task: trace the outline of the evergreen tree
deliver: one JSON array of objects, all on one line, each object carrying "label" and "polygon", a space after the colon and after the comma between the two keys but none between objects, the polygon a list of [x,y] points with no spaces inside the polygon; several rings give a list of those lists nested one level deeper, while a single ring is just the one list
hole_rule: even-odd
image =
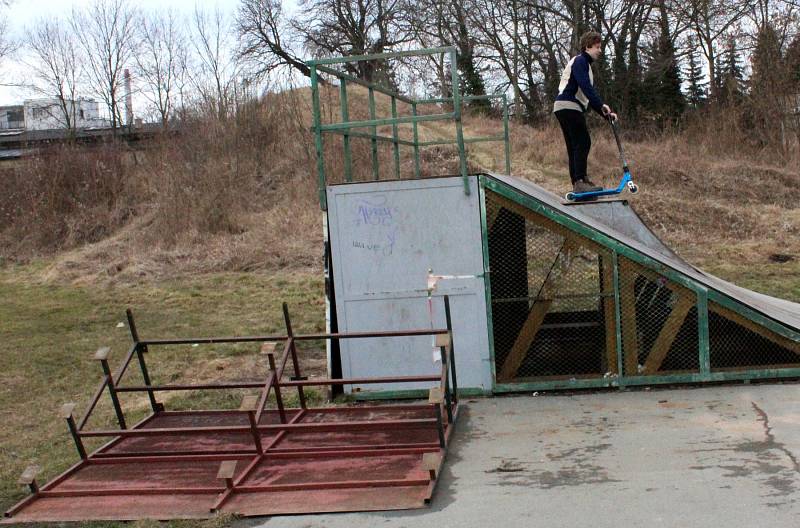
[{"label": "evergreen tree", "polygon": [[798,34],[789,45],[786,52],[785,61],[788,77],[791,83],[792,90],[800,90],[800,34]]},{"label": "evergreen tree", "polygon": [[660,33],[652,48],[643,81],[643,87],[642,102],[645,106],[646,111],[655,115],[658,122],[662,125],[675,120],[682,114],[685,108],[685,101],[681,88],[682,83],[674,45],[669,30],[667,15],[662,3],[660,26]]},{"label": "evergreen tree", "polygon": [[723,104],[732,105],[737,105],[742,102],[744,93],[744,75],[738,50],[737,50],[734,38],[729,37],[724,56],[723,63],[721,90],[720,94]]},{"label": "evergreen tree", "polygon": [[688,101],[690,106],[694,108],[698,108],[704,105],[707,100],[707,89],[708,83],[704,82],[705,77],[702,70],[697,48],[697,43],[695,39],[691,38],[688,43],[689,47],[687,80],[688,84]]},{"label": "evergreen tree", "polygon": [[784,90],[783,84],[787,81],[785,73],[785,64],[782,56],[779,38],[777,33],[771,24],[765,24],[757,33],[755,49],[752,56],[752,64],[753,72],[750,80],[751,92],[754,98],[767,97],[781,97]]}]

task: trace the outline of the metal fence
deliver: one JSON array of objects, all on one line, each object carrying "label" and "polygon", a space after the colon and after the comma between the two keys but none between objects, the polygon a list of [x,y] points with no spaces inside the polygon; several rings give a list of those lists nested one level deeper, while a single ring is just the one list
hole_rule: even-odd
[{"label": "metal fence", "polygon": [[490,316],[497,390],[545,389],[571,387],[592,387],[800,376],[800,340],[792,338],[794,331],[683,277],[637,257],[580,229],[570,229],[546,213],[546,209],[529,208],[503,194],[484,189],[491,312]]},{"label": "metal fence", "polygon": [[[353,140],[361,139],[370,141],[371,179],[401,179],[401,147],[411,147],[413,160],[413,179],[421,176],[420,157],[422,148],[455,144],[459,160],[459,173],[464,180],[465,193],[469,194],[466,144],[482,142],[504,142],[505,173],[510,174],[509,111],[505,93],[485,95],[463,96],[460,92],[461,84],[457,66],[457,50],[454,46],[407,51],[312,60],[306,62],[310,69],[313,120],[312,129],[314,134],[317,164],[319,198],[322,209],[327,210],[325,189],[330,178],[326,166],[324,143],[325,134],[341,136],[343,157],[342,178],[334,178],[332,182],[352,182],[354,173]],[[352,76],[336,68],[361,62],[374,62],[425,56],[439,56],[441,61],[449,60],[451,95],[439,98],[415,98],[403,95],[387,87]],[[502,133],[485,136],[465,138],[463,132],[463,102],[481,100],[498,101],[503,118]],[[339,122],[323,123],[323,112],[320,94],[320,85],[323,75],[339,83]],[[351,120],[348,98],[348,86],[354,84],[368,88],[368,120]],[[418,124],[422,122],[449,122],[454,124],[454,137],[420,141]],[[389,97],[392,116],[382,117],[377,116],[376,94]],[[380,145],[390,145],[391,172],[382,169]],[[412,125],[412,138],[403,139],[400,134],[399,125]],[[421,113],[419,107],[441,105],[441,111],[437,113]],[[401,115],[397,103],[402,103],[410,107],[410,115]],[[381,135],[378,128],[391,126],[391,135]],[[381,178],[382,172],[388,175]]]}]

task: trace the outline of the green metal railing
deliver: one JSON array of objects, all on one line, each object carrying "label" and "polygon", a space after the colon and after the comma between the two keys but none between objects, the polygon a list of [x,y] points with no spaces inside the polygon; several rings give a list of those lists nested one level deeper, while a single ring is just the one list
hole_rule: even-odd
[{"label": "green metal railing", "polygon": [[[413,147],[414,178],[421,178],[420,148],[443,145],[456,145],[459,158],[459,171],[464,181],[465,194],[470,194],[465,144],[500,141],[504,142],[505,172],[510,173],[509,113],[506,94],[471,96],[460,95],[460,79],[457,67],[457,49],[451,46],[408,51],[312,60],[306,62],[310,69],[314,139],[317,162],[319,200],[322,209],[327,210],[326,191],[327,180],[324,161],[323,134],[333,134],[342,136],[345,182],[353,182],[353,167],[351,138],[369,139],[371,147],[372,179],[379,180],[380,174],[378,142],[391,143],[393,150],[393,167],[394,179],[400,179],[401,158],[400,146]],[[416,99],[405,96],[380,85],[360,79],[331,67],[333,65],[365,61],[384,60],[437,54],[449,56],[451,74],[452,96],[448,97],[427,99]],[[462,106],[464,101],[499,100],[503,114],[503,134],[469,138],[464,138],[462,122]],[[338,79],[341,123],[323,123],[319,89],[321,73],[332,76]],[[348,83],[368,88],[369,120],[350,121],[347,89]],[[455,123],[455,138],[419,142],[418,123],[434,121],[451,121]],[[376,116],[375,92],[389,97],[391,101],[391,117],[380,118]],[[419,114],[419,105],[432,105],[436,104],[452,104],[452,111],[432,114]],[[399,138],[399,128],[400,124],[412,124],[413,139],[409,141]],[[411,105],[411,116],[399,116],[397,106],[398,101]],[[379,135],[377,129],[382,126],[392,126],[392,136]],[[369,128],[369,133],[353,131],[357,128]]]}]

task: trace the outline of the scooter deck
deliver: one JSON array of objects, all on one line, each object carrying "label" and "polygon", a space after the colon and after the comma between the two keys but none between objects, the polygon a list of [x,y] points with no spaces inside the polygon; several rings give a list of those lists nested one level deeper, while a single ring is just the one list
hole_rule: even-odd
[{"label": "scooter deck", "polygon": [[561,198],[561,205],[572,206],[594,204],[600,203],[611,202],[621,202],[628,203],[628,198],[619,197],[618,195],[613,195],[611,196],[601,197],[597,197],[593,199],[586,199],[569,201]]}]

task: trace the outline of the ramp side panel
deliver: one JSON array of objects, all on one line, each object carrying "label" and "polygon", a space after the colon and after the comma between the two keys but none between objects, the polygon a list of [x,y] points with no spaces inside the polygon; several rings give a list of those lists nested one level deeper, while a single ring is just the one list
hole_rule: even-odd
[{"label": "ramp side panel", "polygon": [[617,230],[588,214],[581,213],[580,207],[564,207],[557,196],[528,181],[514,177],[495,174],[488,174],[489,179],[532,198],[548,208],[622,244],[663,265],[684,275],[690,279],[739,303],[771,320],[787,327],[796,335],[800,330],[800,304],[768,296],[739,287],[713,276],[700,271],[679,258],[670,257],[638,240]]},{"label": "ramp side panel", "polygon": [[[327,190],[337,316],[341,332],[377,331],[446,326],[442,296],[450,295],[451,302],[459,388],[491,392],[492,380],[487,328],[479,197],[477,177],[469,178],[472,193],[466,196],[462,177],[393,181],[380,181],[329,186]],[[342,372],[344,377],[366,377],[438,373],[440,365],[434,362],[431,337],[398,339],[383,338],[341,341]],[[354,391],[380,393],[426,388],[431,385],[416,384],[366,385],[353,387]],[[434,274],[458,277],[439,281],[429,308],[427,286],[429,268]]]}]

